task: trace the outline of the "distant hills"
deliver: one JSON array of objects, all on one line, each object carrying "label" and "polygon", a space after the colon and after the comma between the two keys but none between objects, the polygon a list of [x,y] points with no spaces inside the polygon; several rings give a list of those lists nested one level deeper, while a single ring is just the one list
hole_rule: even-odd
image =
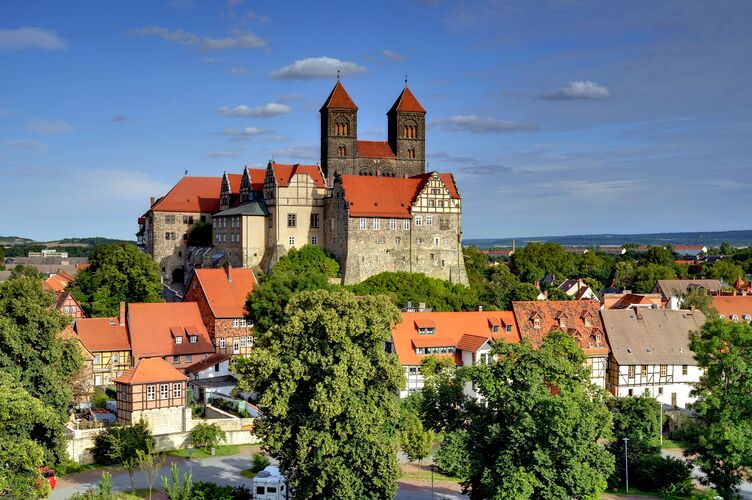
[{"label": "distant hills", "polygon": [[88,257],[96,247],[106,244],[123,243],[127,243],[136,244],[132,241],[112,239],[100,237],[68,238],[58,240],[42,242],[16,236],[0,236],[0,247],[3,247],[5,256],[10,257],[26,256],[29,251],[39,251],[45,248],[53,248],[62,251],[68,252],[69,257]]},{"label": "distant hills", "polygon": [[592,246],[617,246],[627,244],[654,245],[701,245],[709,247],[718,247],[722,242],[726,242],[735,247],[741,247],[752,246],[752,230],[741,230],[737,231],[697,232],[660,233],[640,234],[606,234],[526,237],[508,238],[474,239],[463,239],[463,245],[468,246],[474,245],[482,248],[499,246],[504,247],[511,247],[514,239],[516,246],[523,246],[531,242],[555,242],[567,246],[587,247]]}]

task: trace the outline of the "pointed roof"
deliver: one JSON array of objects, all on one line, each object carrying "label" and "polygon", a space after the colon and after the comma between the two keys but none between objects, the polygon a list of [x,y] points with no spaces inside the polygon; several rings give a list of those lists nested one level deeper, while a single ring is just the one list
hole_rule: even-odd
[{"label": "pointed roof", "polygon": [[357,110],[358,108],[344,88],[339,79],[325,102],[320,111],[330,108],[344,109]]},{"label": "pointed roof", "polygon": [[114,380],[114,382],[129,385],[164,382],[175,382],[187,380],[189,378],[181,373],[171,365],[159,357],[140,359],[135,367],[130,368]]},{"label": "pointed roof", "polygon": [[388,113],[391,113],[396,111],[405,112],[413,112],[426,113],[426,111],[419,102],[407,86],[405,87],[391,108]]}]

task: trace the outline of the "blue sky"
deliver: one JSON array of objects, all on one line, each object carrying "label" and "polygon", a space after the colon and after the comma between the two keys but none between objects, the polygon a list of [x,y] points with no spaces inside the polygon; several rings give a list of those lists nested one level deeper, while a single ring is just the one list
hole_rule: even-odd
[{"label": "blue sky", "polygon": [[358,105],[360,139],[386,139],[386,112],[401,90],[405,73],[412,91],[428,111],[427,152],[430,170],[453,171],[463,197],[465,238],[575,234],[750,229],[748,210],[752,183],[752,1],[520,1],[290,2],[182,0],[130,2],[65,2],[28,0],[0,3],[0,209],[0,234],[47,240],[69,236],[103,236],[134,239],[137,217],[147,209],[149,197],[162,195],[188,170],[190,175],[221,175],[223,171],[239,173],[244,165],[262,168],[271,157],[280,162],[316,162],[319,158],[319,108],[330,91],[339,67],[345,87]]}]

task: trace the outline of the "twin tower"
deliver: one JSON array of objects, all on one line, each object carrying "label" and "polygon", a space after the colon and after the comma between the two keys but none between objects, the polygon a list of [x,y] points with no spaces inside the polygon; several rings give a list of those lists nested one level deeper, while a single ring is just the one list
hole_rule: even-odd
[{"label": "twin tower", "polygon": [[321,117],[321,166],[329,186],[333,186],[334,174],[395,177],[409,177],[425,173],[425,110],[406,85],[387,114],[388,120],[388,141],[369,141],[357,140],[357,107],[340,82],[338,81],[320,111]]}]

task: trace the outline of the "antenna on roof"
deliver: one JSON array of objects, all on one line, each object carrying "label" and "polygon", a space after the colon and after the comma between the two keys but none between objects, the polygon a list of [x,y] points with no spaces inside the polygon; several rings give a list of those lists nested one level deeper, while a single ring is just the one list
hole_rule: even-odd
[{"label": "antenna on roof", "polygon": [[340,80],[341,72],[339,68],[337,71],[337,79],[338,81]]},{"label": "antenna on roof", "polygon": [[187,176],[188,175],[188,171],[187,168],[184,172],[184,176]]},{"label": "antenna on roof", "polygon": [[407,87],[408,77],[407,73],[406,75],[405,73],[404,84],[405,82],[405,87]]}]

